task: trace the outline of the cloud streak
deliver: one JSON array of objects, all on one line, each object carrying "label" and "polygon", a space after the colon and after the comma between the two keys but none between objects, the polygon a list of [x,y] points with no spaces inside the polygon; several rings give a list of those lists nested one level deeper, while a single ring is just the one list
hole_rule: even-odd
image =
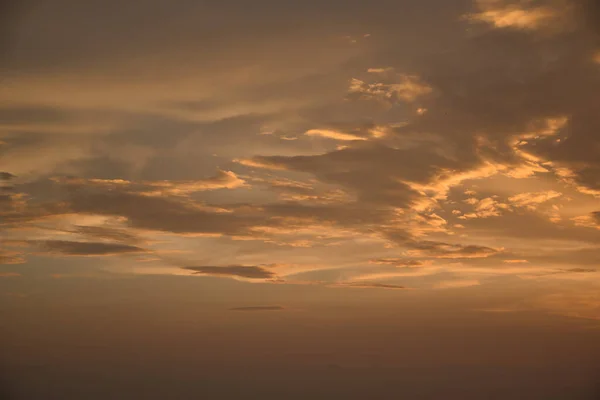
[{"label": "cloud streak", "polygon": [[145,252],[146,250],[139,247],[128,245],[115,243],[93,242],[82,242],[58,240],[46,240],[48,241],[36,242],[31,243],[36,244],[44,250],[50,253],[56,253],[71,256],[108,256],[128,254],[141,253]]},{"label": "cloud streak", "polygon": [[[23,262],[29,251],[39,256],[94,256],[151,253],[146,262],[170,264],[164,254],[185,254],[186,262],[172,262],[191,274],[274,281],[282,276],[293,281],[295,268],[329,283],[351,281],[353,276],[378,276],[377,285],[393,285],[393,276],[440,280],[431,272],[446,269],[469,281],[468,269],[520,263],[543,270],[589,268],[596,259],[600,219],[597,214],[598,182],[598,114],[597,14],[588,2],[480,0],[467,4],[426,0],[406,7],[388,2],[320,6],[319,13],[329,23],[313,28],[315,4],[304,2],[278,6],[257,4],[249,17],[220,4],[169,6],[151,5],[135,12],[151,21],[176,21],[164,36],[140,26],[132,37],[128,7],[116,5],[110,16],[103,7],[95,7],[97,18],[84,27],[65,21],[61,13],[39,8],[25,18],[14,36],[23,40],[6,65],[10,78],[1,99],[0,220],[4,238],[36,245],[1,252],[3,262]],[[86,6],[55,5],[84,18]],[[361,32],[345,32],[351,26],[361,26]]]},{"label": "cloud streak", "polygon": [[235,277],[253,279],[272,279],[276,277],[275,273],[260,266],[252,266],[231,265],[227,266],[198,266],[184,267],[183,270],[191,271],[195,274],[217,276]]},{"label": "cloud streak", "polygon": [[236,307],[228,309],[231,311],[246,312],[251,312],[272,311],[281,311],[285,309],[284,307],[280,306],[248,306],[244,307]]},{"label": "cloud streak", "polygon": [[334,286],[354,288],[371,289],[392,289],[390,290],[406,289],[404,286],[389,284],[373,282],[342,282],[334,285]]}]

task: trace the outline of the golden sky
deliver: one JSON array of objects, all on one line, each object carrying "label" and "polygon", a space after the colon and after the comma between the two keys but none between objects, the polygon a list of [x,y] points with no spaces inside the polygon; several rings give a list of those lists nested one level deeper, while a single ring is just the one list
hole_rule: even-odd
[{"label": "golden sky", "polygon": [[[177,364],[208,371],[207,385],[216,390],[234,374],[250,395],[268,386],[263,375],[241,378],[229,368],[267,368],[281,390],[291,390],[293,377],[304,376],[331,398],[373,391],[335,392],[355,375],[386,380],[400,368],[434,368],[436,372],[419,372],[404,385],[408,396],[417,396],[423,376],[434,376],[441,392],[426,392],[422,398],[480,398],[495,385],[473,387],[471,392],[450,392],[444,368],[489,368],[492,381],[501,367],[525,379],[532,400],[550,398],[529,386],[536,378],[518,369],[577,364],[591,374],[600,329],[600,7],[592,0],[238,1],[145,0],[137,2],[56,0],[52,2],[34,0],[7,8],[2,21],[0,105],[0,291],[7,368],[38,363],[60,372],[95,360],[103,380],[113,359],[133,360],[124,349],[148,354],[149,365]],[[147,364],[119,390],[152,376],[168,376],[168,383],[147,393],[171,393],[176,369],[146,370]],[[593,379],[561,372],[568,387],[581,389]],[[44,384],[36,374],[22,372],[19,390]],[[92,344],[109,350],[78,359],[75,348]],[[182,370],[181,398],[190,398],[192,374]],[[79,389],[110,398],[82,374]],[[27,331],[34,321],[49,325],[47,339]],[[452,382],[483,381],[476,371],[466,370]],[[203,362],[186,358],[185,346],[194,346]],[[324,368],[334,377],[322,384],[314,368]],[[393,388],[373,383],[388,400]],[[285,398],[312,396],[292,390]],[[223,391],[222,399],[242,397]]]}]

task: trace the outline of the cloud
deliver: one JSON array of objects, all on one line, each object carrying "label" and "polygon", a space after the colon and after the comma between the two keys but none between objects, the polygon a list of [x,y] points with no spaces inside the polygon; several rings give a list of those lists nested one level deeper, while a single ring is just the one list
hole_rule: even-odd
[{"label": "cloud", "polygon": [[596,269],[586,268],[572,268],[568,269],[560,270],[567,273],[590,273],[597,272],[597,270]]},{"label": "cloud", "polygon": [[530,193],[523,193],[509,197],[509,201],[515,206],[520,207],[526,207],[530,208],[534,210],[540,204],[559,197],[563,195],[557,191],[550,191]]},{"label": "cloud", "polygon": [[247,227],[259,225],[264,221],[260,214],[244,213],[239,215],[223,212],[219,209],[208,207],[204,207],[194,202],[176,197],[158,196],[147,196],[143,194],[124,191],[117,188],[110,190],[83,187],[68,194],[67,210],[72,213],[91,214],[120,217],[126,218],[130,226],[135,228],[178,233],[207,233],[230,234],[241,233]]},{"label": "cloud", "polygon": [[100,239],[111,240],[119,242],[130,242],[134,243],[140,241],[135,235],[128,232],[127,230],[123,229],[112,228],[100,226],[78,226],[80,225],[74,227],[74,230],[71,232],[91,237],[99,238]]},{"label": "cloud", "polygon": [[422,266],[423,262],[418,260],[414,260],[399,258],[381,258],[369,260],[369,263],[375,264],[394,265],[398,267],[411,267]]},{"label": "cloud", "polygon": [[284,307],[280,306],[248,306],[246,307],[239,307],[231,308],[230,311],[241,311],[245,312],[264,311],[280,311],[285,309]]},{"label": "cloud", "polygon": [[459,219],[486,218],[493,217],[497,217],[501,215],[501,210],[505,210],[509,208],[508,205],[499,202],[493,198],[490,197],[479,200],[475,198],[468,198],[465,202],[474,206],[474,213],[467,213],[459,217]]},{"label": "cloud", "polygon": [[368,288],[381,289],[406,289],[406,287],[397,285],[380,283],[372,282],[340,282],[342,283],[337,283],[332,286],[359,288],[363,288],[370,289]]},{"label": "cloud", "polygon": [[97,187],[109,189],[116,189],[132,193],[137,193],[149,196],[184,196],[196,192],[221,189],[235,189],[246,185],[245,181],[241,179],[232,171],[225,171],[219,170],[215,176],[209,178],[192,181],[146,181],[136,182],[120,179],[102,179],[62,178],[58,177],[52,179],[57,182],[72,186],[80,186]]},{"label": "cloud", "polygon": [[600,263],[600,248],[598,245],[598,241],[597,239],[585,247],[580,245],[574,248],[562,249],[556,249],[552,248],[544,252],[535,254],[529,257],[530,262],[540,265],[550,264],[555,265],[560,265],[573,268],[584,268],[597,267]]},{"label": "cloud", "polygon": [[42,248],[51,253],[57,253],[72,256],[106,256],[126,254],[139,253],[145,252],[146,250],[139,247],[128,245],[115,243],[93,242],[81,242],[61,240],[45,240],[47,241],[33,242],[31,244],[37,244]]},{"label": "cloud", "polygon": [[245,181],[241,179],[232,171],[225,171],[219,170],[217,174],[213,177],[201,180],[180,182],[174,181],[152,182],[144,183],[151,187],[156,188],[156,193],[163,195],[178,195],[191,193],[199,191],[222,189],[232,189],[244,186],[245,185]]},{"label": "cloud", "polygon": [[228,266],[209,266],[189,267],[185,267],[182,269],[192,271],[197,274],[217,276],[225,276],[246,278],[253,279],[271,279],[276,277],[275,273],[260,266],[251,266],[232,265]]},{"label": "cloud", "polygon": [[251,159],[236,159],[233,161],[242,165],[253,168],[262,168],[276,170],[285,170],[286,168],[284,165],[275,163],[270,161],[266,159],[262,159],[259,157],[255,157]]},{"label": "cloud", "polygon": [[[539,264],[590,263],[597,258],[592,251],[555,253],[554,244],[576,249],[597,242],[598,218],[588,215],[598,191],[598,67],[590,59],[598,50],[593,12],[566,32],[561,21],[585,15],[561,14],[563,1],[495,1],[478,1],[469,19],[494,29],[456,23],[457,5],[452,2],[424,1],[399,14],[401,3],[327,5],[319,11],[329,23],[308,29],[315,12],[311,1],[278,7],[254,6],[252,19],[216,2],[198,14],[199,6],[165,7],[154,5],[135,11],[140,20],[163,21],[177,27],[158,34],[145,26],[130,36],[132,10],[117,4],[110,14],[103,7],[58,3],[53,10],[36,8],[19,28],[20,47],[6,62],[10,77],[0,114],[3,128],[0,169],[15,172],[14,188],[0,195],[0,223],[13,234],[40,236],[40,240],[69,238],[144,247],[144,242],[198,254],[209,248],[228,248],[209,263],[230,264],[238,254],[251,264],[272,259],[270,252],[286,252],[283,257],[318,258],[337,268],[365,259],[389,266],[419,266],[420,260],[402,261],[416,256],[439,264],[455,259],[467,264],[502,263],[500,255],[527,259]],[[374,36],[351,46],[340,38],[339,31],[357,23]],[[62,7],[71,15],[83,16],[91,6],[98,17],[85,27],[59,21]],[[563,221],[550,223],[544,210],[560,203]],[[115,226],[90,227],[84,218],[106,218],[119,222]],[[72,176],[48,184],[46,176]],[[473,188],[470,199],[465,205],[462,194]],[[552,35],[544,35],[551,23],[557,26]],[[109,21],[112,29],[98,29]],[[548,198],[553,191],[565,195]],[[202,56],[195,50],[201,41]],[[386,260],[385,254],[401,255]]]},{"label": "cloud", "polygon": [[21,252],[14,251],[2,249],[0,249],[0,265],[19,264],[25,263],[25,259],[23,253]]},{"label": "cloud", "polygon": [[486,258],[497,254],[501,252],[501,249],[496,249],[486,246],[453,244],[429,241],[423,241],[410,244],[412,248],[404,253],[412,257],[419,256],[425,256],[444,259],[465,259]]},{"label": "cloud", "polygon": [[478,280],[468,279],[463,280],[454,280],[444,281],[438,282],[433,285],[433,288],[438,289],[461,288],[466,287],[477,286],[481,284]]},{"label": "cloud", "polygon": [[427,181],[436,175],[440,165],[453,165],[452,161],[423,148],[418,151],[412,149],[392,148],[380,143],[368,141],[360,141],[358,145],[322,154],[306,156],[258,156],[253,158],[254,166],[262,165],[268,168],[273,165],[286,170],[309,173],[313,175],[323,183],[339,185],[356,194],[361,202],[394,205],[398,207],[407,207],[421,195],[404,181]]},{"label": "cloud", "polygon": [[390,67],[387,67],[383,68],[370,68],[366,71],[369,73],[375,73],[379,74],[380,73],[384,73],[393,72],[394,70],[394,68]]},{"label": "cloud", "polygon": [[577,226],[585,227],[590,228],[600,229],[600,221],[597,216],[596,213],[592,213],[588,215],[576,216],[569,219]]},{"label": "cloud", "polygon": [[337,131],[324,129],[312,129],[305,132],[305,135],[310,136],[319,136],[332,139],[344,141],[367,140],[367,138],[355,135]]},{"label": "cloud", "polygon": [[593,288],[596,290],[588,290],[568,291],[543,295],[531,301],[531,305],[539,309],[545,310],[552,313],[570,317],[596,320],[600,320],[600,298],[597,288]]},{"label": "cloud", "polygon": [[3,181],[8,181],[16,177],[16,176],[8,172],[1,172],[0,170],[0,181],[5,180]]},{"label": "cloud", "polygon": [[[379,139],[380,140],[386,137],[391,132],[389,126],[385,125],[378,125],[371,121],[366,121],[360,124],[344,122],[330,122],[326,123],[320,128],[316,128],[310,129],[304,132],[305,135],[314,137],[317,136],[342,141],[353,142]],[[354,143],[348,143],[349,147]]]},{"label": "cloud", "polygon": [[0,272],[0,278],[15,277],[20,277],[21,275],[21,274],[13,272]]},{"label": "cloud", "polygon": [[522,30],[534,30],[542,28],[553,23],[561,16],[560,11],[549,6],[533,6],[527,7],[527,1],[507,0],[476,0],[474,4],[479,8],[479,12],[467,15],[468,20],[483,22],[490,24],[496,28],[508,28]]},{"label": "cloud", "polygon": [[[389,80],[389,83],[378,82],[370,83],[365,82],[359,79],[354,78],[350,81],[350,85],[348,90],[350,98],[354,98],[373,99],[392,103],[396,103],[402,101],[411,103],[420,97],[431,93],[432,89],[417,76],[402,74],[396,74],[393,79]],[[373,73],[373,70],[368,71]]]}]

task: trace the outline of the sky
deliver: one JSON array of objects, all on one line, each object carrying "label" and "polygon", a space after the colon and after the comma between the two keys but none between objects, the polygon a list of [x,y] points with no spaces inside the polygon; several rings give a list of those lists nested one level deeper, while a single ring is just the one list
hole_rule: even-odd
[{"label": "sky", "polygon": [[600,395],[600,19],[600,3],[595,0],[490,0],[168,1],[30,0],[3,4],[0,39],[0,388],[9,399],[201,398],[344,399],[592,399]]}]

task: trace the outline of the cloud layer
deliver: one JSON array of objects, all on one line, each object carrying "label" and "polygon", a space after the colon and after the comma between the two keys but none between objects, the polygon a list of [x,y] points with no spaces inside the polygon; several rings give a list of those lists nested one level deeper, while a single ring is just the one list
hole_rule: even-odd
[{"label": "cloud layer", "polygon": [[153,0],[141,7],[61,0],[52,7],[38,4],[15,25],[3,70],[8,78],[0,94],[0,191],[1,263],[13,265],[49,256],[84,263],[73,256],[95,257],[110,271],[189,274],[275,283],[381,288],[464,288],[496,279],[574,279],[575,272],[596,268],[600,239],[600,100],[598,8],[590,1],[527,1],[507,0],[375,2],[283,3],[261,0],[245,11],[216,2],[202,6],[182,0],[175,6]]}]

